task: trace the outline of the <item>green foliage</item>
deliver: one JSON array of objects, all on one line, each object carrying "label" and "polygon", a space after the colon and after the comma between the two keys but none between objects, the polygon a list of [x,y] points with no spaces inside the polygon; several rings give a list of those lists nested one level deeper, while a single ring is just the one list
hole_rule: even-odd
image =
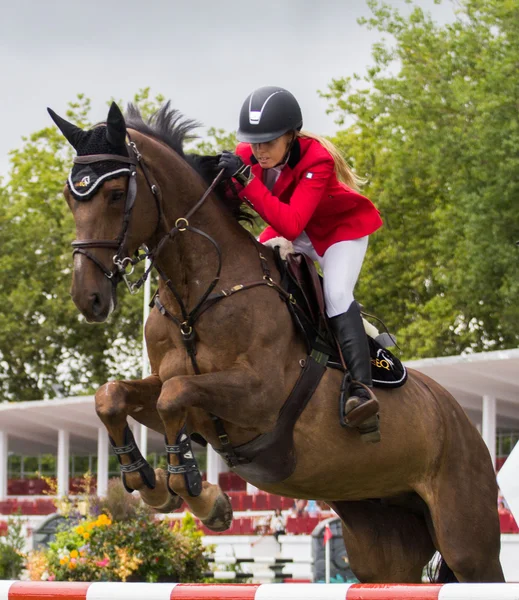
[{"label": "green foliage", "polygon": [[212,127],[207,130],[207,137],[203,140],[197,141],[194,145],[194,152],[203,155],[215,155],[221,153],[223,150],[234,151],[238,143],[234,132],[230,133],[225,132],[223,129],[217,129]]},{"label": "green foliage", "polygon": [[4,537],[0,537],[0,579],[5,580],[12,580],[19,579],[25,564],[25,556],[24,551],[25,542],[23,532],[23,520],[18,518],[10,517],[7,520],[7,531]]},{"label": "green foliage", "polygon": [[[100,327],[90,325],[80,316],[69,295],[72,271],[70,243],[74,237],[73,219],[62,196],[62,190],[72,162],[72,149],[55,127],[49,126],[25,139],[22,147],[12,152],[9,178],[0,189],[0,243],[2,247],[2,267],[0,275],[0,393],[4,399],[26,400],[91,391],[110,378],[138,375],[140,368],[142,305],[141,296],[131,298],[122,285],[118,289],[119,307],[108,323]],[[65,117],[83,127],[90,127],[90,101],[79,94],[75,102],[70,103]],[[137,93],[133,101],[147,114],[157,107],[162,98],[149,99],[149,89]]]},{"label": "green foliage", "polygon": [[370,239],[370,249],[356,294],[369,311],[379,313],[396,333],[408,357],[435,356],[518,346],[519,256],[514,242],[519,239],[519,222],[516,215],[519,193],[519,136],[517,70],[519,58],[519,4],[497,0],[461,0],[457,20],[438,26],[418,5],[406,19],[390,6],[370,0],[373,16],[363,23],[391,38],[373,46],[373,64],[366,76],[333,80],[326,95],[339,123],[349,125],[334,140],[358,173],[370,180],[363,192],[376,202],[386,226]]}]

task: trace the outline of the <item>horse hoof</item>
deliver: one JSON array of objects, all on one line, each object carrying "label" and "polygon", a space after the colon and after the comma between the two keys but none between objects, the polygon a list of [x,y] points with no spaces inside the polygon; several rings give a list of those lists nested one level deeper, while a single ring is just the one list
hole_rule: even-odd
[{"label": "horse hoof", "polygon": [[222,493],[217,498],[208,518],[201,522],[209,529],[216,532],[223,532],[230,528],[233,517],[233,512],[230,500],[226,493]]}]

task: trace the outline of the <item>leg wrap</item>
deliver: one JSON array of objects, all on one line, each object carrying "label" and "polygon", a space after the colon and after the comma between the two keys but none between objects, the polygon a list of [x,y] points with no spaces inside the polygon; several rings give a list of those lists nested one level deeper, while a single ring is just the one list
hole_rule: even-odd
[{"label": "leg wrap", "polygon": [[176,445],[168,445],[166,439],[166,451],[168,455],[172,454],[177,456],[180,464],[178,466],[170,465],[168,459],[168,489],[172,495],[176,495],[169,485],[169,476],[173,474],[183,474],[189,496],[194,497],[199,496],[202,490],[202,478],[195,458],[192,450],[190,438],[185,432],[185,428],[182,428],[177,437],[176,441]]},{"label": "leg wrap", "polygon": [[[124,435],[125,445],[118,447],[110,436],[109,438],[111,446],[119,461],[123,485],[129,493],[135,491],[126,484],[125,473],[139,472],[144,485],[153,490],[156,484],[155,472],[146,460],[142,455],[136,443],[132,432],[129,426],[126,426]],[[122,462],[121,455],[128,454],[132,463],[125,465]]]}]

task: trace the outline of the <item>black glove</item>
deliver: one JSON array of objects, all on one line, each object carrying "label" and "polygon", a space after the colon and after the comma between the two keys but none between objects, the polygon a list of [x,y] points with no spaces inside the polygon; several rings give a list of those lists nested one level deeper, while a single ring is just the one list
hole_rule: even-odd
[{"label": "black glove", "polygon": [[240,157],[228,151],[223,151],[220,157],[218,165],[218,170],[224,169],[223,179],[228,179],[233,177],[244,186],[248,184],[252,178],[251,168],[249,165],[245,165]]}]

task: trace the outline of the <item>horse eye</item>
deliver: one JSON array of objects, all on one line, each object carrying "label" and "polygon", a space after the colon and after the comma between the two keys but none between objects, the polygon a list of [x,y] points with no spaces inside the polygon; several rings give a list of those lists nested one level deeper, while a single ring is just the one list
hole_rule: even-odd
[{"label": "horse eye", "polygon": [[124,195],[124,192],[120,190],[115,190],[111,192],[110,198],[109,201],[115,203],[123,199]]}]

